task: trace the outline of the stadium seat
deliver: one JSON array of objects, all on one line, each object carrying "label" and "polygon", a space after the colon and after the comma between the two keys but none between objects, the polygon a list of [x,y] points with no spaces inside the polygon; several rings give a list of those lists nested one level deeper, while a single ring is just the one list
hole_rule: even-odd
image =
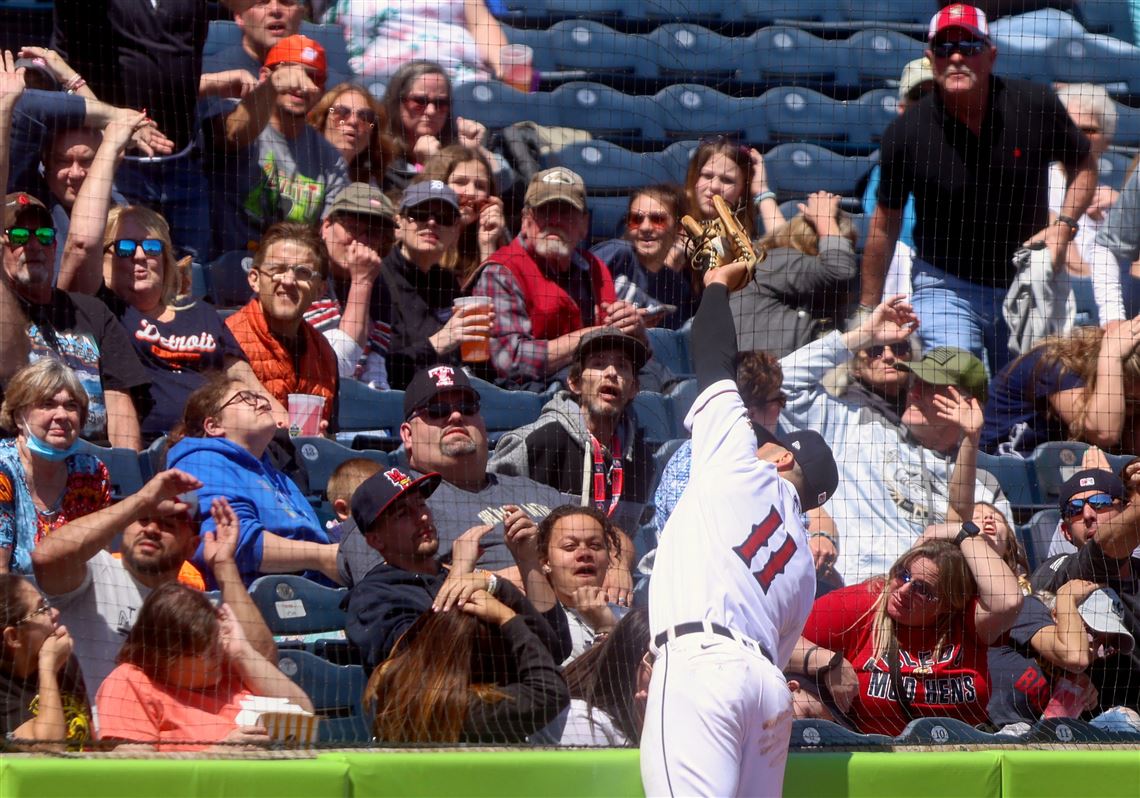
[{"label": "stadium seat", "polygon": [[[684,23],[662,25],[644,37],[651,45],[650,53],[657,58],[658,71],[661,76],[683,81],[711,82],[749,74],[747,64],[753,45],[747,38],[721,35],[699,25]],[[691,0],[675,0],[687,3]]]},{"label": "stadium seat", "polygon": [[303,689],[312,701],[317,714],[323,716],[320,726],[319,742],[348,744],[368,742],[371,738],[371,731],[361,702],[367,677],[360,665],[339,666],[308,652],[300,650],[286,650],[279,653],[278,664],[279,669]]},{"label": "stadium seat", "polygon": [[980,731],[960,720],[952,718],[926,717],[912,720],[895,739],[897,745],[928,746],[949,744],[956,745],[992,745],[999,741],[994,735]]},{"label": "stadium seat", "polygon": [[321,585],[302,576],[291,574],[273,574],[259,577],[252,582],[249,588],[250,595],[273,635],[305,635],[322,632],[343,631],[345,624],[345,612],[341,606],[348,592],[346,588],[334,588]]},{"label": "stadium seat", "polygon": [[656,327],[647,329],[648,338],[653,357],[657,359],[666,367],[676,375],[681,377],[694,374],[689,352],[689,337],[687,332]]},{"label": "stadium seat", "polygon": [[144,482],[150,479],[162,470],[165,464],[166,452],[169,445],[168,437],[164,435],[156,439],[145,449],[138,454],[142,478]]},{"label": "stadium seat", "polygon": [[501,433],[512,430],[535,421],[541,413],[544,402],[544,398],[538,394],[523,390],[508,390],[477,378],[472,378],[471,383],[480,396],[481,412],[488,434]]},{"label": "stadium seat", "polygon": [[349,55],[343,27],[338,24],[315,24],[307,21],[302,23],[300,33],[318,42],[325,50],[328,73],[326,88],[331,88],[343,82],[356,80],[349,63]]},{"label": "stadium seat", "polygon": [[645,140],[658,141],[664,138],[664,129],[659,120],[660,116],[651,97],[625,94],[607,86],[597,83],[574,81],[561,86],[550,93],[550,102],[556,121],[548,123],[588,130],[595,135],[619,143]]},{"label": "stadium seat", "polygon": [[881,88],[885,83],[896,85],[906,64],[923,56],[924,44],[918,40],[897,31],[878,29],[870,29],[857,32],[841,44],[846,56],[845,65],[837,77],[837,84],[854,87],[873,84]]},{"label": "stadium seat", "polygon": [[1022,542],[1025,548],[1027,558],[1031,569],[1037,569],[1048,557],[1048,552],[1058,523],[1060,519],[1060,513],[1057,507],[1043,509],[1035,513],[1024,527],[1024,535]]},{"label": "stadium seat", "polygon": [[1049,40],[1036,37],[1013,36],[1006,38],[999,38],[995,36],[1000,54],[994,66],[994,72],[1002,76],[1027,80],[1048,81],[1052,68],[1051,60],[1045,48]]},{"label": "stadium seat", "polygon": [[658,155],[664,164],[672,182],[683,185],[692,155],[699,146],[699,140],[688,140],[672,143]]},{"label": "stadium seat", "polygon": [[1029,744],[1063,744],[1096,743],[1101,744],[1117,742],[1125,742],[1135,738],[1131,735],[1121,734],[1105,731],[1078,719],[1062,718],[1049,718],[1038,721],[1025,736],[1024,741]]},{"label": "stadium seat", "polygon": [[642,430],[646,441],[653,443],[662,443],[678,437],[675,431],[672,407],[669,398],[659,393],[644,391],[640,391],[635,398],[631,406],[636,414],[638,425]]},{"label": "stadium seat", "polygon": [[192,261],[190,265],[190,288],[189,299],[196,300],[204,298],[208,291],[206,272],[206,267],[202,264],[196,261]]},{"label": "stadium seat", "polygon": [[1101,155],[1098,161],[1098,182],[1119,191],[1122,187],[1129,167],[1135,155],[1118,151],[1108,151]]},{"label": "stadium seat", "polygon": [[813,719],[795,719],[793,723],[790,745],[791,749],[816,748],[861,748],[892,745],[894,741],[891,737],[875,734],[861,734],[829,721]]},{"label": "stadium seat", "polygon": [[536,49],[535,68],[542,70],[583,70],[591,75],[590,80],[597,76],[607,76],[607,83],[620,77],[655,78],[658,74],[657,60],[651,51],[658,46],[639,36],[619,32],[599,22],[583,19],[574,19],[556,23],[547,32],[547,51],[540,54]]},{"label": "stadium seat", "polygon": [[1082,0],[1079,4],[1074,3],[1074,12],[1087,30],[1092,33],[1108,34],[1119,40],[1136,44],[1134,30],[1130,16],[1129,3],[1123,3],[1118,0]]},{"label": "stadium seat", "polygon": [[98,446],[83,439],[78,439],[79,451],[87,453],[100,459],[106,466],[110,476],[112,496],[117,500],[134,494],[143,486],[144,482],[138,451],[126,448],[114,448]]},{"label": "stadium seat", "polygon": [[908,27],[915,27],[924,32],[933,16],[943,4],[935,0],[842,0],[838,4],[846,21],[850,22],[869,23],[892,23]]},{"label": "stadium seat", "polygon": [[[241,30],[233,20],[210,20],[208,31],[203,51],[204,66],[209,63],[212,56],[230,47],[240,45],[242,34]],[[203,69],[208,72],[212,70]]]},{"label": "stadium seat", "polygon": [[622,236],[623,232],[623,223],[628,207],[628,196],[587,196],[587,202],[590,213],[590,241],[594,243]]},{"label": "stadium seat", "polygon": [[704,25],[714,25],[723,22],[726,15],[735,16],[735,12],[729,8],[736,4],[730,0],[643,0],[642,12],[646,19],[652,22],[677,23],[690,23]]},{"label": "stadium seat", "polygon": [[619,193],[625,196],[634,188],[670,180],[672,176],[665,162],[656,154],[632,152],[607,141],[596,140],[571,144],[546,156],[545,161],[548,166],[564,166],[578,173],[583,179],[590,193]]},{"label": "stadium seat", "polygon": [[835,83],[838,73],[842,70],[844,53],[840,42],[832,40],[825,40],[799,28],[784,26],[774,26],[758,30],[748,38],[741,69],[745,74],[754,73],[764,80],[782,85],[808,86],[816,88]]},{"label": "stadium seat", "polygon": [[1066,480],[1082,469],[1081,460],[1089,446],[1086,442],[1060,442],[1054,441],[1041,444],[1036,448],[1031,459],[1035,469],[1040,500],[1043,504],[1055,506],[1059,498],[1059,489]]},{"label": "stadium seat", "polygon": [[678,435],[683,436],[687,435],[684,422],[694,402],[699,394],[699,385],[696,379],[688,379],[672,386],[666,394],[672,403],[674,418],[674,427]]},{"label": "stadium seat", "polygon": [[788,0],[739,0],[737,6],[742,19],[769,24],[777,22],[817,22],[836,23],[843,20],[842,12],[835,0],[797,0],[793,3]]},{"label": "stadium seat", "polygon": [[1050,77],[1055,81],[1071,83],[1090,83],[1104,85],[1111,91],[1140,93],[1140,48],[1105,36],[1087,35],[1080,38],[1059,39],[1050,43],[1046,51],[1050,66]]},{"label": "stadium seat", "polygon": [[784,141],[809,142],[847,142],[852,121],[848,112],[849,104],[833,99],[813,90],[799,87],[781,87],[765,92],[757,102],[763,107],[766,126],[766,135],[762,136],[753,133],[750,139],[755,146],[759,141],[775,143]]},{"label": "stadium seat", "polygon": [[220,308],[239,307],[245,305],[253,295],[252,289],[248,281],[249,268],[253,258],[248,251],[234,250],[223,254],[205,267],[206,286],[207,298],[216,306]]},{"label": "stadium seat", "polygon": [[848,145],[859,151],[869,152],[878,148],[884,131],[897,117],[898,94],[896,90],[880,89],[867,92],[849,104],[849,122],[851,126],[848,135]]},{"label": "stadium seat", "polygon": [[292,440],[304,467],[308,481],[309,497],[320,498],[324,496],[328,481],[335,469],[348,459],[361,458],[372,460],[384,466],[391,465],[391,458],[387,452],[376,449],[355,450],[327,438],[318,436],[310,437],[301,436]]},{"label": "stadium seat", "polygon": [[337,413],[339,429],[343,433],[380,431],[392,437],[398,437],[399,427],[404,420],[403,404],[405,392],[396,390],[382,391],[376,390],[357,380],[349,379],[342,379],[339,384]]},{"label": "stadium seat", "polygon": [[453,88],[453,101],[454,115],[477,120],[493,131],[521,121],[532,121],[541,125],[557,125],[562,124],[553,107],[551,92],[524,93],[496,80],[465,82]]},{"label": "stadium seat", "polygon": [[735,98],[703,85],[689,83],[670,85],[649,99],[658,113],[658,118],[665,139],[676,140],[723,134],[747,141],[751,101]]},{"label": "stadium seat", "polygon": [[1032,463],[1028,460],[1013,456],[999,456],[979,452],[977,460],[977,468],[989,472],[998,480],[1006,497],[1013,508],[1032,508],[1041,505]]},{"label": "stadium seat", "polygon": [[1117,111],[1117,127],[1113,143],[1118,146],[1131,147],[1140,146],[1140,108],[1134,108],[1118,103],[1114,103]]},{"label": "stadium seat", "polygon": [[849,197],[858,196],[861,183],[874,166],[876,159],[868,156],[843,156],[819,146],[811,144],[782,144],[763,155],[770,186],[781,197],[789,196],[804,197],[813,192],[822,190]]}]

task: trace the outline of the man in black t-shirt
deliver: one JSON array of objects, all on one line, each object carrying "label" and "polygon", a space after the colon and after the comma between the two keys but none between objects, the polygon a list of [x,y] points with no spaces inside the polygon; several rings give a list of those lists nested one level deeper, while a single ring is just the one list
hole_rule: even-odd
[{"label": "man in black t-shirt", "polygon": [[[1076,553],[1059,555],[1049,559],[1034,572],[1031,579],[1034,589],[1056,591],[1069,580],[1081,579],[1114,589],[1122,601],[1122,622],[1134,639],[1140,634],[1140,559],[1131,555],[1140,542],[1140,502],[1124,502],[1124,485],[1112,472],[1099,469],[1087,469],[1078,472],[1063,484],[1059,493],[1063,534],[1077,549]],[[1089,668],[1089,677],[1098,690],[1102,710],[1118,705],[1140,708],[1140,648],[1095,661]]]},{"label": "man in black t-shirt", "polygon": [[[886,272],[900,229],[904,204],[911,193],[915,196],[916,214],[912,304],[921,322],[919,332],[925,348],[954,345],[982,358],[988,352],[991,373],[996,373],[1008,358],[1008,335],[1000,307],[1015,273],[1010,259],[1021,244],[1032,238],[1045,242],[1056,269],[1063,268],[1066,249],[1095,190],[1097,175],[1089,145],[1048,86],[993,77],[997,49],[989,37],[985,15],[975,7],[958,4],[943,8],[931,21],[926,55],[932,63],[936,90],[907,109],[884,133],[881,149],[881,180],[863,259],[860,308],[871,309],[881,300]],[[1060,214],[1050,223],[1047,196],[1049,163],[1056,161],[1066,169],[1067,187]]]}]

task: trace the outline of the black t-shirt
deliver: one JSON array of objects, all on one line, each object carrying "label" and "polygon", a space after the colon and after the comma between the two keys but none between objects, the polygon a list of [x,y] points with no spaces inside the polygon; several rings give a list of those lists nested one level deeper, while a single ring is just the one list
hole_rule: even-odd
[{"label": "black t-shirt", "polygon": [[[36,716],[39,692],[38,671],[26,677],[20,677],[0,667],[0,750],[7,735],[29,720]],[[90,737],[90,712],[87,700],[87,693],[77,660],[72,656],[59,673],[59,684],[63,702],[65,719],[68,725],[69,743],[80,744]]]},{"label": "black t-shirt", "polygon": [[90,398],[87,424],[82,436],[91,440],[106,439],[107,412],[104,391],[111,390],[130,393],[141,416],[149,411],[149,394],[146,389],[150,382],[150,377],[139,361],[125,331],[104,303],[92,296],[54,290],[50,302],[41,305],[22,303],[31,324],[29,334],[32,345],[31,360],[46,356],[58,357],[75,371]]},{"label": "black t-shirt", "polygon": [[929,94],[892,123],[884,134],[881,150],[882,171],[876,200],[885,208],[901,209],[910,193],[915,195],[917,218],[914,237],[919,258],[964,280],[983,285],[1009,286],[1015,272],[1010,261],[1018,246],[1048,223],[1048,165],[1055,161],[1073,169],[1089,152],[1089,143],[1071,121],[1064,108],[1048,86],[993,77],[991,81],[990,104],[978,137],[946,110],[937,91]]},{"label": "black t-shirt", "polygon": [[[1046,589],[1054,592],[1071,579],[1080,579],[1111,587],[1120,596],[1123,607],[1123,623],[1135,639],[1140,639],[1140,558],[1130,557],[1117,560],[1109,557],[1102,552],[1096,541],[1092,539],[1075,553],[1058,555],[1046,561],[1032,575],[1031,580],[1034,590]],[[1140,647],[1135,647],[1131,654],[1118,653],[1108,658],[1094,661],[1088,671],[1089,678],[1099,691],[1101,710],[1120,705],[1135,707],[1140,706]]]},{"label": "black t-shirt", "polygon": [[160,130],[175,141],[175,152],[183,148],[195,137],[195,110],[202,67],[202,52],[208,29],[207,2],[201,0],[55,0],[52,47],[85,78],[98,98],[114,105],[140,110],[145,108]]},{"label": "black t-shirt", "polygon": [[246,359],[239,345],[212,305],[199,300],[189,307],[178,309],[170,322],[158,321],[143,314],[117,297],[104,286],[98,295],[120,320],[143,366],[150,373],[152,405],[150,411],[141,421],[141,430],[145,438],[152,439],[168,433],[181,418],[186,401],[191,393],[205,382],[205,372],[224,370],[226,357]]},{"label": "black t-shirt", "polygon": [[600,243],[590,250],[608,266],[614,279],[624,276],[634,285],[659,302],[676,306],[677,310],[665,316],[659,326],[670,329],[678,329],[694,315],[699,301],[699,296],[694,293],[689,273],[681,272],[665,267],[656,272],[650,272],[642,266],[632,245],[624,239],[614,239]]},{"label": "black t-shirt", "polygon": [[1034,723],[1040,718],[1051,696],[1050,681],[1035,659],[1035,653],[1030,644],[1032,638],[1039,630],[1056,624],[1048,608],[1037,598],[1027,596],[1013,626],[1002,644],[991,646],[988,652],[988,662],[990,674],[990,696],[988,714],[991,721],[997,727],[1023,722]]}]

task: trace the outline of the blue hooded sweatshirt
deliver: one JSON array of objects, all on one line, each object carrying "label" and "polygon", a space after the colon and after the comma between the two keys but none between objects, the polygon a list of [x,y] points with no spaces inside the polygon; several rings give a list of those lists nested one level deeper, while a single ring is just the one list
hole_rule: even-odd
[{"label": "blue hooded sweatshirt", "polygon": [[[224,438],[188,437],[175,444],[168,453],[168,467],[182,470],[198,478],[204,484],[197,493],[203,518],[202,532],[212,531],[215,527],[210,511],[213,498],[227,498],[239,521],[240,529],[235,559],[243,580],[247,586],[260,575],[263,539],[262,532],[268,530],[281,537],[325,544],[330,542],[312,507],[293,481],[271,464],[267,455],[257,459],[246,449]],[[203,574],[211,588],[216,587],[212,574],[204,562],[201,544],[191,561]],[[325,582],[317,572],[307,572],[306,576]]]}]

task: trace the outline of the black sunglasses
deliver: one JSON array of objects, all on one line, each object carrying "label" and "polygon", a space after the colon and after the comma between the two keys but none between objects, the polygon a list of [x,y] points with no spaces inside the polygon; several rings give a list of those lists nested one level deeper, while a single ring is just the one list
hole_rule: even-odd
[{"label": "black sunglasses", "polygon": [[446,97],[435,97],[424,94],[409,94],[402,97],[403,102],[412,110],[418,112],[422,112],[426,109],[428,105],[434,105],[440,112],[445,112],[450,108],[451,102],[450,98]]},{"label": "black sunglasses", "polygon": [[56,239],[56,230],[51,227],[28,228],[24,227],[11,227],[6,230],[9,245],[14,247],[25,246],[33,236],[41,245],[48,246],[52,245]]},{"label": "black sunglasses", "polygon": [[885,345],[876,345],[868,348],[866,351],[870,359],[874,360],[881,359],[885,353],[886,348],[890,347],[896,358],[902,359],[909,358],[912,353],[912,349],[910,343],[903,341],[895,344]]},{"label": "black sunglasses", "polygon": [[1092,507],[1098,513],[1111,508],[1115,504],[1115,499],[1107,493],[1099,493],[1088,497],[1072,499],[1066,504],[1062,515],[1064,519],[1068,520],[1082,513],[1086,504]]},{"label": "black sunglasses", "polygon": [[459,221],[459,213],[449,206],[433,208],[429,205],[425,204],[405,209],[402,213],[405,217],[419,224],[424,224],[434,218],[439,225],[446,227],[454,225]]},{"label": "black sunglasses", "polygon": [[982,53],[986,46],[986,42],[978,39],[966,39],[958,41],[946,41],[931,45],[931,51],[935,57],[944,59],[951,57],[954,53],[958,53],[965,57],[973,57]]},{"label": "black sunglasses", "polygon": [[480,402],[475,399],[464,399],[456,402],[429,402],[420,409],[417,414],[430,420],[435,421],[445,420],[457,411],[462,415],[471,416],[480,413]]},{"label": "black sunglasses", "polygon": [[141,240],[125,238],[117,239],[108,247],[108,251],[113,251],[115,256],[123,258],[133,257],[140,246],[146,256],[158,256],[163,253],[165,246],[162,240],[153,238],[141,239]]}]

